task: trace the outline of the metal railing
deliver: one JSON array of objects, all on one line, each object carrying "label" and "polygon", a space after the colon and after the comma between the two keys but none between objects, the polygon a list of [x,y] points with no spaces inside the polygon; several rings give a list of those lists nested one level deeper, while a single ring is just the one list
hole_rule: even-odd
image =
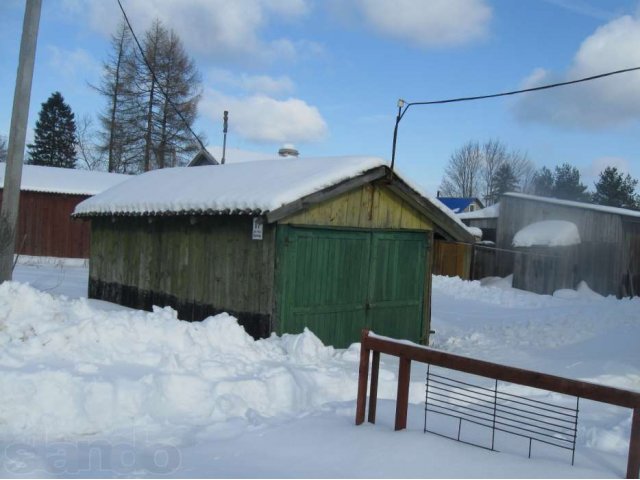
[{"label": "metal railing", "polygon": [[[494,380],[492,388],[463,381],[447,376],[434,373],[432,367],[428,364],[426,380],[424,431],[495,451],[495,433],[500,432],[525,438],[529,440],[528,456],[531,457],[532,447],[534,441],[562,449],[571,450],[571,464],[574,465],[579,405],[579,398],[575,398],[575,407],[568,407],[506,392],[500,389],[500,382]],[[458,419],[457,436],[446,435],[427,426],[430,413]],[[463,421],[491,430],[491,439],[489,445],[461,439]]]},{"label": "metal railing", "polygon": [[[640,393],[503,365],[456,355],[377,335],[364,329],[362,333],[356,413],[356,426],[364,423],[367,406],[367,390],[369,386],[369,400],[368,421],[375,424],[380,354],[385,353],[399,358],[398,386],[396,400],[395,430],[405,429],[407,422],[411,361],[415,361],[429,365],[427,387],[432,386],[431,394],[427,390],[427,403],[431,395],[431,412],[436,410],[459,419],[459,430],[463,421],[473,421],[492,428],[492,432],[506,430],[510,433],[529,438],[531,447],[533,441],[553,443],[558,447],[571,449],[573,464],[578,415],[579,399],[586,399],[632,409],[632,418],[626,478],[638,478],[640,471]],[[499,382],[503,382],[525,386],[571,396],[576,398],[576,408],[565,411],[564,407],[519,396],[498,389]],[[494,380],[494,389],[462,382],[431,372],[433,365]],[[466,396],[474,398],[479,407],[473,406]],[[493,394],[493,399],[483,403],[477,399],[486,399]],[[490,413],[484,415],[470,408]],[[369,385],[369,369],[371,363],[371,380]],[[425,408],[428,416],[429,407],[426,403]]]}]

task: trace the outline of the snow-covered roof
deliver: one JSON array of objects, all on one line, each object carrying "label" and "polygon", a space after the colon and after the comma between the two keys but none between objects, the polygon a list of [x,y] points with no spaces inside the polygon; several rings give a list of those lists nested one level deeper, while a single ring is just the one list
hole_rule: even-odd
[{"label": "snow-covered roof", "polygon": [[530,195],[519,193],[506,193],[505,196],[526,199],[564,206],[581,208],[598,211],[600,212],[640,218],[640,211],[626,209],[593,204],[588,203],[564,200],[553,198]]},{"label": "snow-covered roof", "polygon": [[513,247],[546,246],[567,246],[580,244],[581,240],[577,226],[571,222],[560,220],[547,220],[534,223],[527,226],[516,233],[513,239]]},{"label": "snow-covered roof", "polygon": [[[235,213],[267,213],[309,195],[387,164],[382,158],[361,156],[341,157],[307,158],[287,158],[192,168],[173,168],[150,171],[82,202],[75,209],[74,215],[86,216],[106,214],[125,215],[151,215],[195,213],[200,214],[224,212]],[[395,172],[399,177],[419,195],[427,200],[468,233],[468,229],[449,209]]]},{"label": "snow-covered roof", "polygon": [[467,212],[458,214],[458,218],[465,220],[468,219],[473,219],[496,218],[499,216],[499,203],[495,204],[482,209],[471,212]]},{"label": "snow-covered roof", "polygon": [[[128,175],[94,171],[39,166],[33,165],[24,165],[22,171],[21,190],[26,191],[80,195],[94,195],[102,192],[133,177]],[[4,184],[5,168],[7,164],[1,163],[0,168],[0,189]]]}]

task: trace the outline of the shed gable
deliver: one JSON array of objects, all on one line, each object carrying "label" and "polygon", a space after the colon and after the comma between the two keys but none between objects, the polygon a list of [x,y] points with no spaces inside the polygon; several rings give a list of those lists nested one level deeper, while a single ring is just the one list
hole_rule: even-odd
[{"label": "shed gable", "polygon": [[280,220],[279,223],[288,224],[362,228],[367,229],[404,229],[432,231],[433,227],[432,221],[416,210],[407,202],[389,190],[385,185],[378,183],[370,183],[309,207]]}]

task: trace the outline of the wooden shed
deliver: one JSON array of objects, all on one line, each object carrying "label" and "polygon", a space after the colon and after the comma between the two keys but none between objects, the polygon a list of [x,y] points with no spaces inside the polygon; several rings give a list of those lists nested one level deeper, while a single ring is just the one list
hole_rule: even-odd
[{"label": "wooden shed", "polygon": [[91,218],[92,233],[89,296],[137,308],[150,309],[153,305],[172,306],[182,320],[199,320],[223,311],[233,314],[253,337],[264,337],[273,332],[300,332],[307,326],[325,342],[342,348],[359,339],[361,329],[368,326],[381,334],[427,342],[430,323],[431,257],[434,235],[453,240],[474,241],[463,225],[436,203],[390,171],[380,159],[367,157],[343,157],[312,159],[288,159],[152,171],[83,202],[76,209],[75,217]]},{"label": "wooden shed", "polygon": [[[575,287],[578,282],[586,281],[590,288],[603,295],[632,296],[640,294],[640,212],[624,209],[509,192],[501,198],[497,232],[497,261],[505,265],[509,263],[514,273],[514,287],[535,291],[542,288],[547,294],[558,288]],[[576,226],[580,237],[580,243],[571,247],[547,247],[543,249],[520,249],[515,255],[501,251],[513,250],[514,236],[526,226],[548,220],[568,221]]]},{"label": "wooden shed", "polygon": [[[78,204],[88,198],[130,178],[126,175],[80,170],[28,165],[23,165],[16,243],[16,252],[21,255],[73,258],[89,258],[90,228],[86,222],[71,219],[71,215]],[[4,182],[5,164],[0,164],[0,205]]]}]

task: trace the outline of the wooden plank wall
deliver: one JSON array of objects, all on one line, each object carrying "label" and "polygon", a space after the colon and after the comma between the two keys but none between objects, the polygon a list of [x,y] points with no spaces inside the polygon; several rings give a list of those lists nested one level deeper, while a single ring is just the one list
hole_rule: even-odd
[{"label": "wooden plank wall", "polygon": [[373,228],[396,229],[433,230],[433,222],[412,208],[409,204],[382,185],[368,184],[362,187],[345,193],[333,199],[328,200],[284,219],[279,223],[288,224],[361,228],[369,229]]},{"label": "wooden plank wall", "polygon": [[623,296],[640,296],[640,222],[634,222],[628,221],[624,223],[626,251],[627,255],[624,260],[624,264],[627,265],[627,273],[624,284],[623,291]]},{"label": "wooden plank wall", "polygon": [[[628,263],[625,259],[626,251],[625,236],[621,216],[582,208],[570,207],[514,197],[505,196],[501,199],[500,216],[498,221],[497,244],[498,249],[513,250],[512,241],[515,234],[522,228],[535,222],[546,220],[563,220],[572,222],[577,226],[582,242],[577,254],[578,261],[577,272],[596,292],[619,295],[622,279],[628,269]],[[506,269],[506,264],[511,258],[498,252],[497,257],[497,270],[502,277]]]},{"label": "wooden plank wall", "polygon": [[263,240],[251,240],[252,218],[247,216],[201,216],[197,217],[177,216],[173,217],[112,217],[99,217],[92,219],[92,237],[90,271],[90,296],[116,302],[137,308],[150,308],[150,303],[160,302],[178,309],[182,319],[200,320],[213,312],[224,310],[234,313],[260,316],[268,319],[273,310],[273,294],[275,246],[275,226],[265,224]]},{"label": "wooden plank wall", "polygon": [[457,276],[463,279],[470,279],[470,270],[472,246],[470,245],[451,242],[441,239],[434,240],[433,257],[433,274],[438,275],[443,275],[452,277]]},{"label": "wooden plank wall", "polygon": [[[16,241],[16,251],[23,255],[45,256],[69,258],[88,258],[90,246],[90,226],[88,221],[71,219],[71,215],[77,204],[86,199],[87,195],[75,195],[22,191],[20,195],[20,203]],[[1,203],[1,189],[0,191],[0,205]]]}]

